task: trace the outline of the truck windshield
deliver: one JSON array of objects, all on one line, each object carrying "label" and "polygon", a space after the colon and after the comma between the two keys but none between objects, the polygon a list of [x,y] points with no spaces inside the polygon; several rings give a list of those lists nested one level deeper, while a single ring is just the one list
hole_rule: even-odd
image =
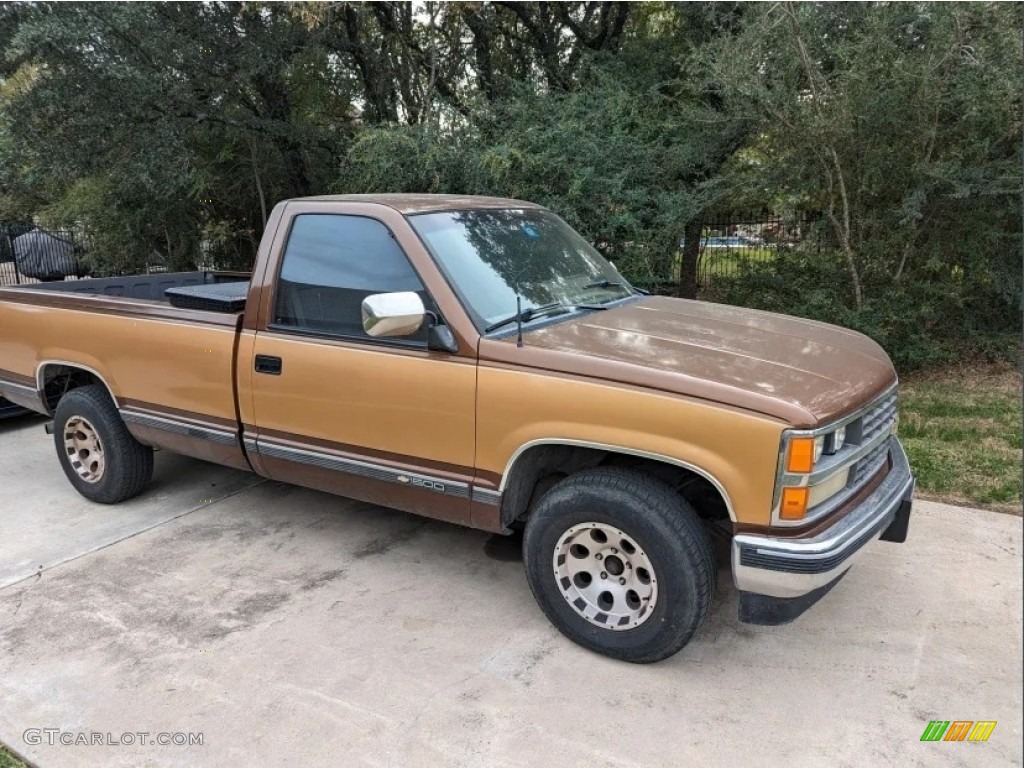
[{"label": "truck windshield", "polygon": [[412,215],[409,220],[470,310],[481,330],[515,313],[517,293],[522,297],[522,310],[560,304],[569,308],[604,304],[634,294],[633,290],[612,265],[559,217],[542,209],[476,209]]}]

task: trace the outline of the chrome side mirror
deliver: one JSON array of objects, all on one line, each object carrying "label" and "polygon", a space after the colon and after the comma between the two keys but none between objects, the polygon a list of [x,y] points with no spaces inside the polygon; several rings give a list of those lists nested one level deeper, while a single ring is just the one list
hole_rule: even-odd
[{"label": "chrome side mirror", "polygon": [[414,292],[394,292],[369,295],[363,300],[361,308],[363,330],[371,337],[399,337],[412,335],[420,329],[426,316],[426,311],[420,296]]}]

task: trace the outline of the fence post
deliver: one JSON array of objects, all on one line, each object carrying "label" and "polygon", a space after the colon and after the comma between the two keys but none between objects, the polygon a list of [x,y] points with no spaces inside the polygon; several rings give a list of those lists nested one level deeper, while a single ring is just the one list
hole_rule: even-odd
[{"label": "fence post", "polygon": [[687,222],[684,228],[684,242],[682,252],[680,270],[680,279],[678,293],[681,298],[695,299],[697,295],[698,267],[700,252],[702,225],[702,219],[699,215]]},{"label": "fence post", "polygon": [[14,238],[8,234],[8,242],[10,247],[12,262],[14,269],[15,281],[16,285],[20,285],[21,281],[20,268],[14,246]]}]

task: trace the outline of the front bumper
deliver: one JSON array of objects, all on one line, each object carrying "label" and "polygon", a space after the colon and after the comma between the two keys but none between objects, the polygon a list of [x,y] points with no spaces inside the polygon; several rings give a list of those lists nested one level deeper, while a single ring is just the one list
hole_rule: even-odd
[{"label": "front bumper", "polygon": [[747,623],[762,624],[780,624],[792,621],[830,590],[844,575],[865,545],[877,538],[900,542],[905,541],[915,482],[902,446],[895,437],[890,437],[890,472],[878,487],[854,509],[824,531],[808,538],[793,538],[748,534],[735,535],[732,545],[732,565],[735,583],[740,593],[740,620]]}]

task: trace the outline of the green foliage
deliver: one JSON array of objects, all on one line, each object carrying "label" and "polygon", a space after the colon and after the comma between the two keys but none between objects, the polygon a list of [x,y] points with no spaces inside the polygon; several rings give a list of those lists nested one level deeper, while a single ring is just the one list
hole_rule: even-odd
[{"label": "green foliage", "polygon": [[367,130],[351,145],[334,188],[338,192],[422,191],[503,196],[539,202],[553,209],[608,255],[628,277],[644,284],[671,280],[676,248],[686,222],[714,199],[713,174],[746,136],[746,125],[734,121],[724,131],[718,111],[696,100],[684,78],[669,79],[660,70],[666,53],[647,39],[611,60],[590,61],[583,69],[580,88],[560,93],[522,91],[509,100],[479,107],[472,124],[428,124]]},{"label": "green foliage", "polygon": [[737,281],[714,281],[707,295],[830,320],[866,331],[890,349],[903,368],[966,354],[1003,355],[1005,334],[1019,328],[1022,296],[1020,260],[1022,9],[1021,4],[812,4],[529,2],[411,3],[41,3],[0,3],[0,218],[84,228],[94,271],[135,271],[154,261],[185,269],[206,255],[220,265],[245,268],[252,262],[270,206],[283,198],[331,192],[403,191],[489,194],[529,199],[549,205],[611,257],[630,279],[664,291],[692,289],[694,248],[679,258],[683,231],[699,232],[701,216],[741,208],[821,211],[825,217],[824,253],[784,253],[769,266],[745,264]]},{"label": "green foliage", "polygon": [[26,764],[15,756],[1,745],[0,746],[0,768],[26,768]]},{"label": "green foliage", "polygon": [[[178,268],[196,263],[203,234],[231,232],[228,237],[208,238],[226,264],[249,265],[268,209],[279,198],[312,193],[324,185],[319,175],[330,166],[335,146],[347,136],[348,92],[311,41],[309,28],[286,8],[227,4],[69,4],[3,8],[18,24],[6,49],[7,77],[0,92],[0,201],[0,209],[26,207],[21,201],[33,200],[34,213],[44,221],[85,226],[91,246],[91,258],[112,270],[137,269],[153,257]],[[326,109],[317,91],[330,85],[332,103]]]},{"label": "green foliage", "polygon": [[883,276],[865,283],[865,300],[859,309],[849,302],[846,266],[842,255],[834,250],[781,249],[773,261],[740,261],[738,277],[714,280],[704,298],[814,319],[851,328],[869,335],[885,349],[900,370],[908,371],[967,358],[1012,361],[1019,352],[1019,337],[1000,292],[992,286],[981,286],[961,280],[953,282],[931,279],[885,283]]},{"label": "green foliage", "polygon": [[835,297],[844,307],[874,301],[900,307],[900,297],[917,296],[922,282],[942,285],[949,301],[995,299],[1000,310],[1018,322],[1021,296],[1020,174],[1022,66],[1021,39],[1024,11],[1020,4],[796,4],[762,5],[747,15],[741,34],[715,41],[707,53],[712,70],[734,108],[761,120],[762,132],[730,170],[737,197],[750,200],[743,191],[756,190],[772,200],[826,212],[832,241],[845,260],[844,291]]}]

